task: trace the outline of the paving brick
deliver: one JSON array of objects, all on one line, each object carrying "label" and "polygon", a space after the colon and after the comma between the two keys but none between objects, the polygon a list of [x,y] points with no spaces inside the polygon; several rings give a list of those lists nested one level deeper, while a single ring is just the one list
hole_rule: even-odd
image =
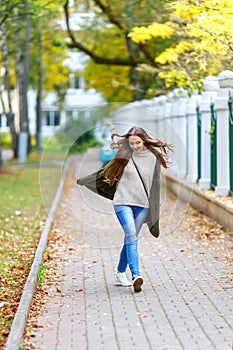
[{"label": "paving brick", "polygon": [[[230,272],[229,267],[223,265],[216,255],[213,244],[211,250],[193,238],[191,232],[185,232],[181,223],[173,233],[166,233],[164,228],[172,225],[172,219],[167,217],[174,207],[173,199],[168,196],[161,220],[162,233],[160,238],[154,239],[144,227],[139,243],[141,271],[145,281],[142,293],[134,293],[132,287],[119,287],[114,284],[114,277],[119,253],[123,239],[123,234],[113,213],[107,204],[94,194],[90,195],[89,202],[84,201],[83,193],[74,181],[69,181],[66,194],[61,203],[60,210],[69,214],[65,223],[60,218],[60,212],[58,211],[55,223],[63,232],[68,231],[70,239],[64,251],[64,261],[59,277],[60,296],[56,291],[56,285],[50,287],[50,302],[46,305],[44,314],[40,315],[38,323],[44,327],[35,332],[31,340],[37,350],[60,350],[64,349],[87,350],[100,350],[104,349],[129,350],[231,350],[233,337],[233,302],[232,284],[226,278],[226,272]],[[70,246],[79,250],[69,250]],[[129,279],[131,273],[127,272]],[[108,212],[103,212],[106,207]]]}]

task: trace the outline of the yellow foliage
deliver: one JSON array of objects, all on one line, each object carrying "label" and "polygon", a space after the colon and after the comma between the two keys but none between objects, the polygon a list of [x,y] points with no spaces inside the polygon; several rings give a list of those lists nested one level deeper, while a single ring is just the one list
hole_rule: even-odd
[{"label": "yellow foliage", "polygon": [[173,8],[173,16],[181,22],[187,21],[187,27],[189,31],[188,35],[190,38],[194,37],[199,39],[200,44],[196,48],[201,52],[208,52],[221,54],[225,56],[228,52],[229,58],[233,55],[229,50],[229,46],[232,42],[233,32],[233,0],[215,0],[195,1],[183,0],[173,2],[172,6]]},{"label": "yellow foliage", "polygon": [[132,31],[128,35],[134,42],[143,44],[147,41],[152,39],[153,38],[159,37],[164,39],[169,38],[171,37],[173,33],[173,29],[171,28],[169,24],[167,24],[153,23],[147,27],[143,26],[139,27],[134,27]]},{"label": "yellow foliage", "polygon": [[163,72],[159,73],[159,77],[165,80],[165,84],[167,88],[171,88],[172,87],[186,89],[190,95],[196,90],[197,90],[201,91],[202,87],[202,79],[198,71],[193,71],[194,75],[192,77],[190,76],[185,72],[181,70],[174,69],[168,72]]},{"label": "yellow foliage", "polygon": [[[137,27],[133,29],[129,36],[134,42],[150,45],[148,41],[156,37],[167,38],[174,38],[174,42],[155,58],[155,63],[163,65],[164,70],[158,76],[166,81],[166,87],[178,86],[182,84],[185,86],[190,86],[194,84],[199,86],[201,77],[212,73],[217,74],[223,69],[231,69],[233,65],[232,61],[233,51],[233,0],[177,0],[179,1],[167,2],[167,8],[169,11],[169,22],[162,24],[156,23],[146,27]],[[154,42],[151,45],[153,48]]]},{"label": "yellow foliage", "polygon": [[175,51],[175,48],[169,48],[165,50],[165,51],[155,58],[155,62],[162,64],[172,63],[177,62],[179,56],[178,55]]},{"label": "yellow foliage", "polygon": [[[67,58],[67,50],[66,46],[54,44],[57,42],[59,43],[65,40],[65,34],[60,31],[54,31],[53,27],[45,26],[43,29],[43,54],[42,58],[44,71],[43,86],[45,91],[55,91],[59,88],[64,89],[69,86],[69,69],[65,66],[63,64],[64,59]],[[53,33],[50,33],[52,29]]]},{"label": "yellow foliage", "polygon": [[164,64],[177,62],[178,59],[180,54],[184,53],[185,51],[189,51],[194,48],[191,42],[181,41],[177,46],[173,48],[169,48],[165,50],[165,51],[155,58],[155,60],[157,63]]},{"label": "yellow foliage", "polygon": [[89,82],[86,87],[87,89],[92,88],[96,89],[103,94],[104,98],[109,102],[132,102],[132,92],[129,88],[129,68],[127,67],[114,66],[98,65],[90,61],[85,70],[84,75],[85,79]]}]

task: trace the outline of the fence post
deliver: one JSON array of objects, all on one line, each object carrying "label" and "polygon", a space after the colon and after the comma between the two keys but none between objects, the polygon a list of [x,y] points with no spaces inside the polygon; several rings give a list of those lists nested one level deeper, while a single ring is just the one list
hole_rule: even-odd
[{"label": "fence post", "polygon": [[201,115],[201,141],[200,139],[201,145],[201,176],[198,182],[200,189],[210,189],[210,167],[211,159],[210,161],[211,149],[211,139],[210,135],[211,127],[211,115],[210,104],[215,100],[217,93],[218,88],[219,90],[218,78],[211,76],[209,76],[204,79],[203,85],[204,83],[204,91],[201,96],[202,97],[199,103],[199,107]]},{"label": "fence post", "polygon": [[178,137],[177,124],[177,114],[178,98],[178,93],[176,89],[172,91],[172,104],[170,117],[171,133],[171,142],[174,146],[174,153],[170,170],[174,175],[179,176],[177,156],[177,141]]},{"label": "fence post", "polygon": [[164,111],[164,106],[166,99],[167,98],[163,95],[162,95],[158,97],[157,96],[157,100],[156,111],[158,115],[157,128],[156,134],[158,138],[162,138],[163,136],[163,129]]},{"label": "fence post", "polygon": [[197,169],[197,180],[198,182],[201,177],[201,151],[202,147],[201,138],[201,134],[202,118],[199,104],[198,103],[196,107],[197,119]]},{"label": "fence post", "polygon": [[160,138],[161,118],[161,117],[159,109],[159,105],[160,97],[156,97],[152,99],[152,103],[151,106],[148,106],[148,109],[154,113],[152,113],[153,119],[152,117],[153,121],[152,120],[153,125],[150,124],[151,130],[150,129],[151,133],[152,131],[153,137],[157,137]]},{"label": "fence post", "polygon": [[217,96],[215,102],[215,106],[217,113],[217,185],[215,188],[215,196],[225,196],[229,195],[230,186],[229,171],[229,111],[228,106],[229,94],[233,86],[233,71],[222,71],[218,76],[220,88],[218,91]]},{"label": "fence post", "polygon": [[170,143],[172,139],[171,121],[170,119],[171,117],[171,112],[173,100],[173,93],[171,92],[167,94],[167,97],[166,102],[164,108],[164,113],[163,130],[163,137]]},{"label": "fence post", "polygon": [[229,110],[229,152],[230,150],[229,158],[229,162],[230,172],[229,177],[230,175],[230,195],[232,195],[233,197],[233,96],[230,92],[228,104]]},{"label": "fence post", "polygon": [[187,101],[187,91],[179,89],[180,90],[177,90],[178,97],[177,106],[175,113],[176,118],[175,119],[176,132],[177,134],[175,146],[175,156],[177,164],[178,172],[178,177],[181,178],[185,178],[187,169],[186,168],[186,164],[187,158],[186,156],[188,152],[188,147],[186,135],[187,135],[186,113]]},{"label": "fence post", "polygon": [[217,113],[216,111],[214,102],[211,102],[210,108],[211,112],[211,128],[210,137],[211,143],[210,147],[211,151],[211,155],[210,160],[211,158],[210,166],[211,164],[211,169],[210,173],[211,173],[210,181],[210,185],[212,189],[215,189],[217,185]]},{"label": "fence post", "polygon": [[187,110],[186,114],[187,118],[187,142],[188,148],[186,166],[187,180],[188,182],[193,183],[197,181],[198,175],[198,148],[197,125],[197,117],[196,112],[198,96],[194,94],[192,97],[188,98],[187,105]]},{"label": "fence post", "polygon": [[164,123],[165,113],[165,109],[167,98],[165,95],[161,95],[163,96],[160,96],[159,105],[159,111],[160,119],[159,132],[160,138],[164,138]]}]

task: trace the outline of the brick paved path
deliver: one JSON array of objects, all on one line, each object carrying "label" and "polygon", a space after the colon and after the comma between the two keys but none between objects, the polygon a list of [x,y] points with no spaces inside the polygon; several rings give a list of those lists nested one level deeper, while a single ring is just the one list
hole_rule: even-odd
[{"label": "brick paved path", "polygon": [[[170,232],[171,227],[179,222],[178,218],[183,215],[184,206],[168,196],[163,191],[163,201],[166,195],[166,204],[162,208],[161,237],[157,239],[153,238],[144,227],[139,244],[141,271],[145,281],[142,293],[134,293],[131,287],[119,287],[114,284],[114,275],[123,234],[112,211],[111,203],[99,197],[82,187],[80,188],[74,183],[79,171],[80,162],[77,162],[68,183],[57,215],[56,224],[63,233],[69,233],[71,238],[65,249],[55,285],[51,287],[49,303],[45,306],[45,310],[39,319],[39,324],[44,326],[34,334],[32,341],[36,349],[63,350],[96,350],[105,349],[129,350],[133,349],[174,350],[231,350],[233,337],[233,303],[232,284],[230,280],[231,266],[226,266],[218,259],[225,244],[225,239],[214,242],[211,250],[195,239],[186,230],[184,224],[178,224],[174,232]],[[96,163],[89,161],[92,170]],[[56,292],[57,285],[60,290]]]}]

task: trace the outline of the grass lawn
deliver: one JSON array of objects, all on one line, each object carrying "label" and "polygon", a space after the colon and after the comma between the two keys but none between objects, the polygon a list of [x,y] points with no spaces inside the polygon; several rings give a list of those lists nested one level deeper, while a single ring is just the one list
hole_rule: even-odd
[{"label": "grass lawn", "polygon": [[[61,172],[61,166],[47,163],[62,158],[53,150],[46,160],[46,166],[41,167],[40,161],[41,157],[34,154],[30,155],[29,159],[27,164],[19,165],[13,162],[7,163],[0,173],[0,205],[1,209],[0,214],[0,287],[0,349],[3,349],[18,305],[19,300],[31,266],[39,238],[44,226],[46,218],[46,210],[50,205],[60,180]],[[46,199],[42,198],[46,195]]]},{"label": "grass lawn", "polygon": [[[42,156],[33,151],[29,156],[25,164],[20,164],[16,161],[11,161],[5,164],[0,173],[0,253],[0,350],[4,349],[11,325],[21,297],[22,292],[32,264],[37,245],[47,217],[47,213],[50,207],[62,175],[64,161],[69,153],[73,142],[63,142],[57,138],[51,137],[44,141],[44,150]],[[88,143],[79,144],[79,149],[73,151],[81,153],[85,152],[88,147],[93,147],[97,144],[95,140],[89,140]]]}]

